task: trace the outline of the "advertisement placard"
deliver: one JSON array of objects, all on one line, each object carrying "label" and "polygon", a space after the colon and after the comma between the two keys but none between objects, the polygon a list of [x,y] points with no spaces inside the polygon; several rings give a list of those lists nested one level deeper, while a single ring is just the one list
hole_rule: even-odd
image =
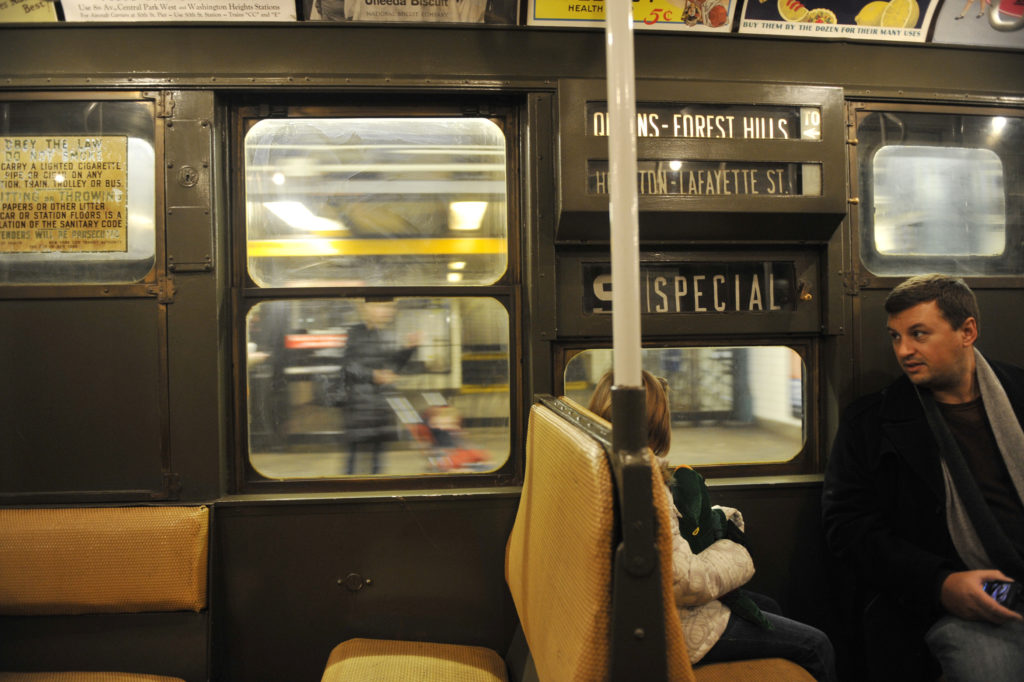
[{"label": "advertisement placard", "polygon": [[57,16],[54,0],[0,0],[0,23],[57,22]]},{"label": "advertisement placard", "polygon": [[906,42],[925,42],[935,11],[941,0],[807,0],[808,4],[798,0],[746,0],[739,28],[740,33],[770,34],[782,36],[853,40],[886,40]]},{"label": "advertisement placard", "polygon": [[940,10],[936,19],[932,42],[978,46],[1024,49],[1024,0],[947,0]]},{"label": "advertisement placard", "polygon": [[0,165],[0,253],[70,253],[127,252],[127,138],[123,136],[99,137],[0,137],[0,149],[3,155]]},{"label": "advertisement placard", "polygon": [[[685,31],[701,31],[730,32],[737,0],[634,0],[633,5],[634,28]],[[574,27],[589,26],[604,28],[604,0],[529,0],[527,25],[566,26]]]},{"label": "advertisement placard", "polygon": [[516,24],[517,12],[517,0],[313,0],[307,19],[315,21],[356,22],[453,23]]},{"label": "advertisement placard", "polygon": [[117,0],[61,0],[66,22],[72,22],[203,21],[257,22],[266,21],[296,21],[295,0],[144,0],[128,3]]}]

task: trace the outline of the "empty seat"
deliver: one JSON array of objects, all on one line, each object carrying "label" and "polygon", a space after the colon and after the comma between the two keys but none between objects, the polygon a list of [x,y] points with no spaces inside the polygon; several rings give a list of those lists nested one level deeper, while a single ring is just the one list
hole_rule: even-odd
[{"label": "empty seat", "polygon": [[206,616],[209,533],[209,509],[204,506],[139,506],[127,507],[0,508],[0,664],[9,671],[0,673],[0,682],[165,682],[184,679],[197,682],[208,678],[208,620]]},{"label": "empty seat", "polygon": [[[547,398],[531,410],[526,446],[526,470],[520,503],[506,549],[506,577],[540,682],[666,680],[713,682],[799,682],[814,679],[798,665],[778,658],[690,667],[672,590],[671,507],[658,467],[652,465],[653,455],[624,464],[606,450],[611,438],[607,423],[572,402]],[[492,681],[506,679],[506,669],[496,651],[470,646],[351,638],[334,648],[321,682],[384,680]],[[627,535],[635,541],[637,523],[651,531],[637,553],[624,552],[621,539]],[[626,570],[616,556],[634,560],[638,554],[650,558],[649,570]],[[621,602],[635,600],[642,608],[623,608]],[[619,484],[628,477],[629,487]]]}]

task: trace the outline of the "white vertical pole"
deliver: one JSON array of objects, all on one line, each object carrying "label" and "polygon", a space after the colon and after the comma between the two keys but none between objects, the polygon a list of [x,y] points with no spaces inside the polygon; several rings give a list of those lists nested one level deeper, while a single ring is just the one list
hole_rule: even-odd
[{"label": "white vertical pole", "polygon": [[606,30],[607,95],[609,110],[609,143],[611,254],[613,293],[613,341],[614,353],[613,368],[616,386],[641,388],[641,344],[639,276],[638,213],[637,189],[635,72],[634,59],[632,0],[605,0]]}]

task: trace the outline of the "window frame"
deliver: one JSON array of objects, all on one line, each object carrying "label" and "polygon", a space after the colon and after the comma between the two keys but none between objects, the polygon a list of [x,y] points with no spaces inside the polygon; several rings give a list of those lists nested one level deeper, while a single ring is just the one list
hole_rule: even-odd
[{"label": "window frame", "polygon": [[[729,347],[778,346],[790,348],[800,357],[804,368],[803,401],[803,443],[801,449],[789,461],[745,464],[725,464],[693,465],[693,468],[709,479],[736,479],[750,477],[820,474],[824,468],[825,457],[818,445],[824,442],[820,391],[821,361],[820,339],[813,337],[716,337],[644,339],[643,349]],[[554,358],[552,384],[557,394],[565,394],[564,372],[566,367],[573,357],[587,350],[611,349],[610,341],[596,343],[568,343],[557,346]]]},{"label": "window frame", "polygon": [[[231,275],[235,410],[233,486],[234,492],[322,492],[488,488],[519,484],[522,479],[522,462],[523,400],[518,387],[524,386],[523,364],[521,259],[519,141],[523,136],[521,107],[512,99],[504,97],[433,96],[429,98],[348,95],[342,100],[331,96],[284,100],[240,101],[231,107],[231,159],[233,166],[231,194],[235,202],[231,213],[233,246]],[[362,299],[375,297],[414,298],[493,298],[508,312],[509,418],[509,457],[495,471],[476,473],[432,473],[428,475],[365,475],[312,478],[269,479],[260,474],[251,464],[249,447],[246,347],[246,322],[249,311],[260,301],[290,299]],[[496,124],[505,135],[506,177],[507,266],[503,275],[491,285],[261,287],[249,275],[247,261],[245,195],[245,135],[255,122],[268,118],[346,118],[425,118],[448,117],[487,118]]]},{"label": "window frame", "polygon": [[[142,277],[133,282],[98,281],[59,283],[38,283],[22,282],[0,283],[0,300],[63,298],[91,298],[99,296],[105,298],[154,298],[162,295],[164,287],[160,284],[168,279],[165,213],[163,209],[165,201],[165,179],[163,159],[165,152],[165,119],[157,114],[159,93],[150,91],[100,92],[71,91],[46,93],[12,92],[4,93],[0,99],[4,103],[78,103],[98,102],[107,103],[122,102],[143,104],[148,108],[153,126],[152,146],[154,157],[153,180],[154,202],[153,225],[153,263]],[[79,132],[76,137],[88,136]]]},{"label": "window frame", "polygon": [[[872,209],[866,192],[860,181],[860,141],[853,138],[849,155],[849,174],[851,206],[848,216],[850,227],[850,250],[855,277],[855,286],[868,289],[891,289],[912,274],[878,274],[869,269],[865,261],[863,243],[867,237],[862,221],[864,212]],[[970,106],[851,101],[848,105],[848,124],[853,136],[868,115],[884,112],[918,114],[981,116],[1005,116],[1024,119],[1024,109],[992,106]],[[993,289],[1021,286],[1024,281],[1024,248],[1018,246],[1015,253],[1009,248],[1004,256],[949,256],[946,261],[971,259],[976,260],[1004,258],[1017,273],[1001,273],[993,275],[952,273],[963,278],[974,289]],[[1019,233],[1008,232],[1014,227],[1007,223],[1007,243],[1011,246],[1024,238],[1024,220],[1017,227]],[[933,271],[945,271],[941,257],[928,257],[927,262]],[[1014,208],[1007,202],[1007,214],[1011,215]],[[1010,197],[1009,187],[1005,184],[1006,198]]]}]

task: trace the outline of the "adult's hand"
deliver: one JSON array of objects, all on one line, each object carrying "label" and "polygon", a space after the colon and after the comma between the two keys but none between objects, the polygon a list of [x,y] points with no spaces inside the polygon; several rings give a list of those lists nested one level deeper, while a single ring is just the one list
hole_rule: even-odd
[{"label": "adult's hand", "polygon": [[998,570],[973,570],[952,573],[944,581],[941,587],[940,599],[942,604],[950,613],[966,620],[983,621],[1000,624],[1013,620],[1023,620],[1024,616],[1001,605],[983,589],[983,582],[991,580],[1013,581]]}]

